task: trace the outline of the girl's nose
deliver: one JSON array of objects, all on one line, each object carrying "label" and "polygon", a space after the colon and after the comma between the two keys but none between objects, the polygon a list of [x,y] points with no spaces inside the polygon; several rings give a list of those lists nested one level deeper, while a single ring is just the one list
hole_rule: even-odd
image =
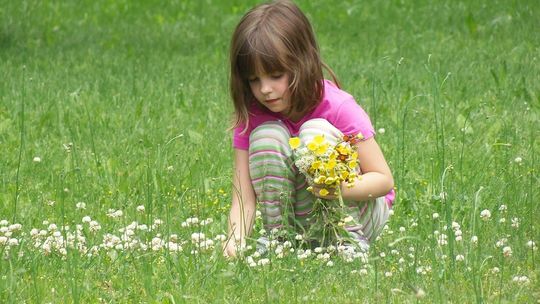
[{"label": "girl's nose", "polygon": [[266,95],[272,92],[271,84],[268,82],[270,81],[262,80],[261,81],[261,86],[260,90],[262,94]]}]

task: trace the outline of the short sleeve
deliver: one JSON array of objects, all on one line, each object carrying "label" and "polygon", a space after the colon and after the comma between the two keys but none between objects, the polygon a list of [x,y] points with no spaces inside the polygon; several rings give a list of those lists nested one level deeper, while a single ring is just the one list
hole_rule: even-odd
[{"label": "short sleeve", "polygon": [[246,132],[242,133],[243,132],[245,128],[245,124],[239,124],[233,131],[233,148],[235,148],[243,150],[248,150],[249,148],[249,133],[246,129]]},{"label": "short sleeve", "polygon": [[352,97],[345,100],[340,106],[336,114],[335,126],[345,135],[353,135],[362,134],[365,140],[372,137],[376,134],[375,133],[373,126],[369,117],[362,107],[356,103],[356,101]]}]

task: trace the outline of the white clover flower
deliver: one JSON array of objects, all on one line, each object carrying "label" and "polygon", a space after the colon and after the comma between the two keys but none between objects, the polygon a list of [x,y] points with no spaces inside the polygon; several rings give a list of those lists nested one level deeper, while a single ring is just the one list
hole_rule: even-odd
[{"label": "white clover flower", "polygon": [[91,232],[96,232],[100,230],[101,230],[101,228],[100,224],[96,221],[91,221],[89,224],[89,228]]},{"label": "white clover flower", "polygon": [[323,248],[321,247],[317,247],[312,250],[316,253],[322,253],[323,252]]},{"label": "white clover flower", "polygon": [[527,246],[533,250],[533,251],[537,250],[537,247],[535,242],[531,240],[530,239],[527,243]]},{"label": "white clover flower", "polygon": [[485,209],[481,211],[480,216],[482,219],[482,220],[486,221],[490,219],[491,215],[491,212],[487,209]]},{"label": "white clover flower", "polygon": [[53,223],[49,225],[48,228],[49,231],[53,231],[57,230],[57,225]]},{"label": "white clover flower", "polygon": [[378,131],[378,133],[382,135],[385,134],[385,128],[379,128]]},{"label": "white clover flower", "polygon": [[295,239],[299,241],[303,240],[303,235],[299,234],[298,233],[295,237]]},{"label": "white clover flower", "polygon": [[461,262],[459,261],[464,261],[465,259],[465,257],[463,255],[459,254],[460,255],[456,255],[455,259],[457,260],[455,261]]},{"label": "white clover flower", "polygon": [[142,213],[145,211],[145,207],[144,205],[140,205],[136,207],[136,211]]},{"label": "white clover flower", "polygon": [[394,211],[395,210],[391,209],[389,210],[388,211],[388,215],[390,216],[394,215]]},{"label": "white clover flower", "polygon": [[156,228],[157,227],[163,224],[163,221],[160,219],[155,219],[153,224]]},{"label": "white clover flower", "polygon": [[502,247],[506,244],[507,240],[506,238],[504,238],[500,239],[500,240],[496,242],[496,246],[497,248]]},{"label": "white clover flower", "polygon": [[455,239],[456,242],[461,242],[462,240],[462,236],[460,235],[458,236],[456,236]]},{"label": "white clover flower", "polygon": [[329,260],[326,264],[326,266],[331,267],[335,264],[330,260],[330,262]]},{"label": "white clover flower", "polygon": [[262,216],[262,215],[261,211],[257,210],[256,209],[256,214],[255,212],[256,218],[261,218]]},{"label": "white clover flower", "polygon": [[390,271],[386,271],[388,272],[385,272],[385,277],[392,277],[393,275],[394,274]]},{"label": "white clover flower", "polygon": [[511,257],[512,255],[512,251],[511,247],[507,246],[502,249],[503,253],[504,256],[507,257]]},{"label": "white clover flower", "polygon": [[517,156],[514,160],[515,163],[520,164],[522,163],[523,159],[522,158],[518,156],[518,158]]},{"label": "white clover flower", "polygon": [[492,274],[496,274],[500,273],[500,269],[497,267],[493,267],[491,270]]},{"label": "white clover flower", "polygon": [[511,227],[515,228],[519,228],[520,224],[520,222],[519,218],[515,217],[513,219],[512,217],[511,223],[512,221]]},{"label": "white clover flower", "polygon": [[39,163],[43,160],[38,156],[36,156],[33,158],[33,162],[38,163]]},{"label": "white clover flower", "polygon": [[79,210],[85,210],[86,208],[86,204],[83,202],[78,202],[76,205],[76,209]]},{"label": "white clover flower", "polygon": [[5,236],[0,236],[0,245],[4,245],[7,244],[8,240],[9,239]]},{"label": "white clover flower", "polygon": [[432,216],[433,219],[438,219],[439,218],[439,214],[437,213],[433,213]]},{"label": "white clover flower", "polygon": [[205,234],[201,232],[194,232],[196,233],[192,233],[191,238],[192,242],[195,243],[200,243],[206,239]]},{"label": "white clover flower", "polygon": [[5,219],[1,220],[0,221],[0,226],[6,226],[10,223],[6,220]]},{"label": "white clover flower", "polygon": [[472,236],[471,239],[471,243],[476,245],[478,242],[478,237],[476,236]]},{"label": "white clover flower", "polygon": [[226,241],[227,237],[226,236],[222,234],[219,234],[213,239],[220,242],[222,242]]},{"label": "white clover flower", "polygon": [[82,218],[82,222],[85,223],[90,223],[92,221],[90,217],[91,216],[85,216]]},{"label": "white clover flower", "polygon": [[417,299],[419,299],[424,298],[426,294],[424,290],[420,288],[419,287],[416,291],[415,295]]},{"label": "white clover flower", "polygon": [[505,204],[501,204],[503,205],[500,205],[499,210],[501,212],[506,212],[507,210],[507,206]]},{"label": "white clover flower", "polygon": [[438,236],[438,240],[437,240],[439,245],[442,246],[447,245],[448,243],[447,239],[447,235],[445,234],[441,234]]},{"label": "white clover flower", "polygon": [[368,273],[367,269],[363,268],[359,270],[360,275],[367,275]]},{"label": "white clover flower", "polygon": [[208,218],[206,219],[201,221],[201,225],[206,226],[204,225],[208,225],[212,223],[213,223],[213,219],[212,218]]},{"label": "white clover flower", "polygon": [[137,225],[137,230],[143,231],[147,231],[148,230],[148,226],[145,224],[139,224],[141,225]]},{"label": "white clover flower", "polygon": [[399,226],[399,230],[402,234],[403,233],[406,231],[406,228],[402,226],[400,228]]},{"label": "white clover flower", "polygon": [[15,232],[21,230],[22,226],[22,225],[18,223],[14,223],[16,224],[9,225],[8,229],[10,230],[8,231]]},{"label": "white clover flower", "polygon": [[267,265],[271,262],[270,261],[268,258],[262,258],[264,259],[260,259],[257,263],[258,266],[262,266]]}]

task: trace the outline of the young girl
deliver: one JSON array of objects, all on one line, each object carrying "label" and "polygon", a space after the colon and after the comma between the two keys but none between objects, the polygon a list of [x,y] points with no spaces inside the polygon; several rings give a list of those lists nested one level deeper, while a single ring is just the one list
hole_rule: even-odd
[{"label": "young girl", "polygon": [[[310,214],[315,198],[336,199],[336,193],[321,197],[318,187],[314,184],[310,192],[305,179],[295,166],[289,139],[298,136],[305,143],[318,134],[323,134],[328,141],[335,142],[344,135],[361,135],[364,139],[357,143],[359,170],[362,175],[351,188],[343,184],[340,190],[344,200],[355,203],[347,210],[353,219],[346,228],[352,238],[364,249],[379,234],[387,219],[394,198],[392,174],[374,137],[375,132],[368,116],[349,94],[341,90],[332,71],[322,62],[312,28],[307,18],[296,5],[289,1],[276,1],[254,7],[242,18],[233,35],[230,55],[231,65],[230,88],[236,114],[233,143],[234,151],[234,166],[232,203],[229,218],[229,240],[223,249],[226,256],[235,256],[238,249],[244,245],[252,230],[257,202],[261,213],[265,229],[269,230],[295,223],[299,232],[308,229],[311,221]],[[323,67],[329,72],[334,82],[323,79]]]}]

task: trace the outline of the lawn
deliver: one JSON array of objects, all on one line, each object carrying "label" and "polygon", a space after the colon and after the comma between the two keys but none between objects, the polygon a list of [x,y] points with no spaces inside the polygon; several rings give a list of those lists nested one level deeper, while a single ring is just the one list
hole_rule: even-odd
[{"label": "lawn", "polygon": [[[338,1],[297,1],[313,24],[324,60],[335,70],[344,89],[351,93],[369,114],[378,133],[376,137],[393,172],[398,195],[387,227],[367,255],[349,256],[339,248],[314,248],[310,251],[277,243],[268,256],[258,256],[248,249],[243,259],[229,260],[222,257],[221,246],[226,230],[231,193],[232,155],[230,124],[233,110],[228,91],[228,47],[234,26],[255,1],[136,1],[118,0],[72,1],[0,1],[0,302],[5,303],[156,303],[336,302],[340,303],[377,302],[497,302],[540,303],[540,224],[538,163],[540,87],[540,5],[535,1]],[[262,226],[258,219],[254,237],[258,237]]]}]

